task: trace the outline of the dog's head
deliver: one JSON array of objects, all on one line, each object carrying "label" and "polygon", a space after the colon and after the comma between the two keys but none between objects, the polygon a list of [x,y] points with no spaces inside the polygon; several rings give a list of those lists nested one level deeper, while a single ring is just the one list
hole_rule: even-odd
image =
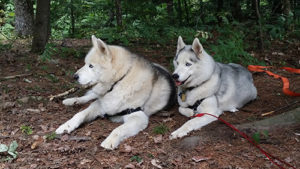
[{"label": "dog's head", "polygon": [[77,71],[74,75],[74,79],[78,81],[81,85],[87,86],[91,86],[96,84],[97,83],[105,83],[110,82],[111,79],[114,72],[112,70],[112,56],[108,45],[100,39],[97,39],[93,34],[92,38],[92,42],[93,46],[86,56],[85,59],[85,65]]},{"label": "dog's head", "polygon": [[193,45],[185,45],[180,35],[178,39],[176,55],[173,61],[174,66],[175,70],[172,76],[175,81],[176,85],[179,86],[191,87],[197,85],[206,80],[207,80],[208,76],[210,76],[214,68],[215,63],[211,57],[205,52],[201,44],[200,43],[198,38],[195,38],[192,44]]}]

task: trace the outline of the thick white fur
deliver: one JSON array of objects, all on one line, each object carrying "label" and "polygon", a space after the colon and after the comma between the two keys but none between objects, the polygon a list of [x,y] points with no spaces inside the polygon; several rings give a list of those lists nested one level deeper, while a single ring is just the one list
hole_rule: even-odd
[{"label": "thick white fur", "polygon": [[[179,108],[179,112],[183,115],[190,117],[194,115],[194,111],[187,107],[194,104],[196,101],[204,98],[203,102],[197,107],[197,113],[209,113],[218,117],[224,111],[235,111],[246,103],[256,98],[257,92],[252,80],[252,77],[250,73],[239,65],[233,64],[226,65],[215,62],[211,56],[207,54],[197,38],[193,42],[192,46],[186,46],[181,37],[179,37],[177,47],[176,57],[173,62],[175,67],[174,73],[179,76],[178,81],[186,81],[183,85],[178,87],[178,94],[190,87],[196,87],[193,89],[185,92],[186,98],[184,102],[178,95]],[[199,129],[217,119],[214,117],[207,115],[203,115],[205,116],[192,118],[171,134],[170,139],[180,138],[188,134],[190,131]],[[191,63],[191,66],[186,66],[186,63]],[[237,72],[232,68],[232,67],[236,68]],[[194,58],[194,62],[190,61]],[[193,53],[189,50],[192,49]]]},{"label": "thick white fur", "polygon": [[[107,149],[115,149],[122,140],[135,135],[140,131],[146,128],[148,124],[148,117],[154,113],[162,109],[168,102],[171,91],[170,85],[165,77],[156,72],[150,62],[131,53],[122,47],[116,46],[106,45],[103,41],[92,36],[93,47],[87,55],[85,59],[85,65],[75,73],[79,76],[78,82],[82,85],[87,86],[93,86],[93,88],[81,97],[69,98],[64,100],[62,104],[69,106],[76,104],[82,104],[94,100],[89,107],[84,110],[79,112],[66,122],[57,128],[56,133],[61,134],[65,131],[69,133],[73,131],[83,123],[93,120],[98,116],[113,115],[126,109],[141,107],[144,111],[138,111],[128,115],[121,117],[121,119],[124,123],[112,131],[110,135],[101,143],[101,146]],[[113,84],[115,84],[112,91],[108,92]]]}]

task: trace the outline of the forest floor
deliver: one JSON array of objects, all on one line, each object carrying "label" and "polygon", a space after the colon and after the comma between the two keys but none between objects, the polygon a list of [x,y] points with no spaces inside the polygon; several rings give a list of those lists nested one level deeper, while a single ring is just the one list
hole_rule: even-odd
[{"label": "forest floor", "polygon": [[[66,40],[58,43],[58,52],[48,61],[43,61],[36,55],[29,53],[28,41],[16,41],[10,50],[0,51],[0,78],[13,75],[26,74],[26,76],[0,80],[0,143],[8,145],[13,141],[18,142],[17,158],[13,160],[0,162],[0,168],[17,168],[21,169],[34,168],[163,168],[226,168],[230,169],[237,168],[276,168],[261,152],[229,127],[225,126],[222,122],[216,121],[204,127],[200,130],[192,132],[186,137],[174,140],[168,140],[169,134],[189,119],[178,113],[177,106],[166,112],[162,112],[150,117],[150,122],[148,127],[137,135],[127,139],[115,150],[109,151],[103,149],[100,144],[118,124],[105,119],[99,118],[92,122],[82,126],[70,134],[61,136],[55,139],[51,138],[51,133],[60,125],[69,119],[77,112],[85,108],[88,104],[69,107],[62,105],[63,97],[49,102],[49,96],[61,93],[77,85],[72,78],[72,74],[83,65],[84,57],[75,57],[73,51],[82,50],[86,53],[91,45],[90,40]],[[282,93],[282,84],[280,80],[272,78],[264,73],[253,73],[254,82],[258,90],[258,98],[244,107],[239,111],[234,113],[226,112],[220,117],[235,125],[268,118],[295,108],[300,107],[299,98],[287,96]],[[256,133],[260,133],[260,145],[271,154],[291,164],[300,169],[300,124],[291,126],[283,127],[267,131],[245,131],[251,136]],[[250,51],[254,57],[264,60],[269,64],[277,66],[288,66],[300,69],[300,42],[293,43],[278,41],[274,41],[264,52]],[[175,55],[176,42],[168,46],[152,45],[140,45],[128,48],[134,52],[170,68],[170,61]],[[274,69],[274,71],[289,78],[292,90],[300,93],[300,75]],[[163,126],[168,129],[164,134],[157,134],[153,131],[158,126]],[[84,94],[85,90],[81,89],[66,97],[78,96]],[[6,158],[10,154],[0,152],[0,160]],[[271,111],[275,111],[267,116],[261,115]],[[69,55],[66,49],[72,49]]]}]

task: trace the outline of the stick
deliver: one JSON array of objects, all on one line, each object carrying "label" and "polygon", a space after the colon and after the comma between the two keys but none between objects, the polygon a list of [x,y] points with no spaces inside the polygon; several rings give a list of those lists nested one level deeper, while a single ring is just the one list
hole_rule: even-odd
[{"label": "stick", "polygon": [[292,103],[285,106],[279,108],[275,110],[261,114],[261,116],[266,116],[271,114],[275,112],[277,112],[283,109],[285,109],[293,105],[298,103],[300,101],[296,101]]},{"label": "stick", "polygon": [[59,94],[52,96],[54,95],[50,95],[49,98],[50,101],[54,100],[54,99],[62,97],[70,94],[73,93],[79,89],[77,88],[73,88],[69,89],[69,90]]},{"label": "stick", "polygon": [[8,76],[0,78],[0,80],[4,80],[13,79],[15,78],[29,76],[33,74],[32,73],[28,74],[23,74]]}]

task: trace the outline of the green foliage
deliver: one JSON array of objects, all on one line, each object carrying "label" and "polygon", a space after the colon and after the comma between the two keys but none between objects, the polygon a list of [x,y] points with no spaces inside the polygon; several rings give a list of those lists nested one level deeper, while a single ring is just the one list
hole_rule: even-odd
[{"label": "green foliage", "polygon": [[47,74],[46,76],[48,80],[49,80],[53,83],[55,83],[59,82],[59,79],[53,74]]},{"label": "green foliage", "polygon": [[0,144],[0,153],[2,153],[7,152],[9,155],[1,159],[0,158],[0,162],[7,161],[12,161],[12,160],[17,158],[18,152],[16,150],[18,146],[17,142],[15,141],[13,141],[9,146],[8,148],[8,146],[4,144]]},{"label": "green foliage", "polygon": [[264,131],[254,133],[252,136],[253,140],[258,144],[260,144],[260,143],[262,139],[266,139],[270,136],[269,135],[268,131],[264,130]]},{"label": "green foliage", "polygon": [[30,126],[22,125],[20,128],[22,132],[23,133],[27,135],[31,135],[33,132],[32,128]]},{"label": "green foliage", "polygon": [[240,63],[244,65],[254,64],[263,65],[265,64],[252,56],[247,52],[246,51],[246,47],[247,49],[246,43],[244,43],[245,39],[245,35],[242,31],[236,30],[231,26],[226,26],[228,27],[223,27],[216,29],[219,31],[220,35],[217,41],[217,44],[211,44],[209,48],[210,48],[212,53],[214,53],[214,58],[218,61],[224,63]]},{"label": "green foliage", "polygon": [[47,43],[45,47],[45,48],[44,52],[40,55],[40,59],[44,62],[46,61],[50,61],[53,55],[58,52],[58,50],[55,44],[53,43]]},{"label": "green foliage", "polygon": [[53,133],[46,134],[46,140],[50,140],[48,141],[53,140],[56,138],[57,138],[57,134],[55,132],[51,132]]},{"label": "green foliage", "polygon": [[[14,37],[14,25],[15,15],[14,10],[13,0],[2,0],[5,2],[1,2],[0,0],[0,40],[4,40],[11,39]],[[1,3],[3,6],[2,10],[1,8]],[[3,3],[5,4],[2,4]]]},{"label": "green foliage", "polygon": [[153,133],[156,134],[164,134],[168,132],[169,130],[169,128],[163,124],[161,124],[153,128]]},{"label": "green foliage", "polygon": [[136,155],[134,156],[133,156],[129,159],[133,162],[134,161],[139,163],[140,162],[143,160],[140,156]]}]

